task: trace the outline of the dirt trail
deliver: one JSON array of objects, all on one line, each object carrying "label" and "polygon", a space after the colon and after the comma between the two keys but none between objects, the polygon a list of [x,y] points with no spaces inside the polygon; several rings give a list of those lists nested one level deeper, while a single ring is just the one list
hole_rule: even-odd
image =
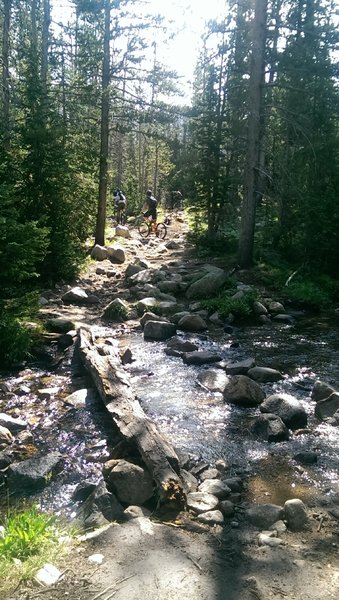
[{"label": "dirt trail", "polygon": [[[327,600],[339,598],[339,522],[324,512],[325,517],[319,519],[319,510],[309,510],[310,523],[309,529],[301,533],[286,532],[281,535],[283,542],[280,547],[258,546],[258,529],[252,528],[238,512],[238,526],[229,522],[224,527],[199,524],[182,515],[178,521],[161,523],[143,516],[120,525],[114,524],[74,546],[64,565],[64,579],[50,589],[40,589],[34,584],[11,594],[6,600],[31,600],[35,598],[81,600],[150,600],[171,600],[176,596],[191,600],[265,600],[276,598],[292,600]],[[56,306],[56,312],[80,322],[95,323],[103,308],[119,289],[119,279],[106,279],[96,273],[99,263],[91,265],[89,270],[76,284],[85,286],[100,297],[100,305],[92,307]],[[194,254],[180,241],[181,249],[163,250],[163,245],[154,240],[147,245],[141,245],[137,236],[133,233],[133,240],[125,243],[130,263],[138,256],[142,256],[154,265],[172,261],[194,261]],[[170,238],[181,240],[186,225],[175,221],[170,230]],[[102,554],[102,564],[94,563],[87,559],[94,554]],[[126,263],[115,270],[123,275]],[[45,313],[52,312],[49,306]],[[262,497],[257,502],[266,502]]]}]

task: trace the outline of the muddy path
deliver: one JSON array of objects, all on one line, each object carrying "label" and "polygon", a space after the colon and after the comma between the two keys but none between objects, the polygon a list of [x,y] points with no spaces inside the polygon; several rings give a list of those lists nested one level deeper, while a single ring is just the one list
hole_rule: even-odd
[{"label": "muddy path", "polygon": [[[196,387],[197,369],[182,365],[181,359],[165,356],[163,342],[144,342],[139,317],[133,319],[114,324],[114,335],[122,346],[131,350],[135,360],[125,368],[133,381],[140,404],[182,456],[192,456],[213,468],[219,458],[227,464],[228,475],[241,477],[242,490],[232,515],[223,525],[205,525],[182,513],[175,520],[164,523],[145,514],[123,524],[114,524],[80,542],[64,564],[64,578],[50,589],[39,590],[34,582],[5,596],[7,599],[60,598],[91,600],[102,598],[158,600],[184,594],[188,600],[241,600],[279,598],[302,600],[327,600],[339,597],[339,525],[339,492],[337,470],[337,436],[324,426],[315,437],[296,436],[292,441],[274,445],[260,444],[248,433],[254,410],[233,410],[231,421],[220,396]],[[6,379],[1,401],[1,411],[9,410],[18,417],[24,409],[34,434],[29,444],[26,439],[18,445],[18,457],[23,458],[57,448],[66,455],[63,475],[39,496],[42,507],[65,512],[69,517],[70,496],[80,481],[97,478],[114,442],[103,410],[69,406],[62,401],[72,392],[92,385],[90,379],[74,354],[72,346],[62,351],[55,341],[44,349],[50,357],[50,367],[42,369],[41,364],[31,365]],[[42,295],[48,300],[41,310],[42,319],[61,317],[73,321],[75,327],[90,326],[113,330],[101,317],[104,309],[113,299],[121,297],[130,302],[129,291],[125,284],[126,267],[137,259],[146,260],[151,268],[185,269],[195,271],[203,262],[185,240],[186,224],[181,219],[172,221],[167,242],[175,242],[171,247],[153,238],[144,243],[132,228],[132,238],[121,242],[127,257],[125,263],[112,265],[110,261],[92,261],[87,271],[74,284],[97,298],[96,303],[83,305],[66,304],[60,299],[72,286],[61,286]],[[280,545],[261,544],[259,535],[262,530],[249,522],[245,513],[252,504],[282,504],[290,498],[301,498],[307,507],[308,523],[304,531],[274,533],[272,539],[281,538]],[[261,345],[266,366],[275,366],[278,360],[276,349],[264,345],[262,329],[252,331],[236,328],[230,337],[213,328],[209,333],[189,337],[204,349],[221,348],[225,359],[236,361],[252,356],[255,344]],[[306,405],[313,379],[319,375],[308,356],[310,347],[307,343],[301,359],[300,352],[293,361],[288,347],[283,355],[288,391],[297,391]],[[293,452],[315,448],[327,459],[317,466],[303,467],[290,460]],[[93,563],[89,558],[96,554],[102,555],[101,564]],[[280,331],[280,348],[289,339]],[[55,391],[38,395],[40,389]],[[298,339],[298,346],[305,337],[304,333]],[[265,341],[272,336],[266,332]]]}]

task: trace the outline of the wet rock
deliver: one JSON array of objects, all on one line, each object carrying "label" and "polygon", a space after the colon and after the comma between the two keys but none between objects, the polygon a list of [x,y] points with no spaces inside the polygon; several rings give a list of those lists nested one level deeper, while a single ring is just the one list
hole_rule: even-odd
[{"label": "wet rock", "polygon": [[31,491],[41,489],[49,483],[61,465],[62,455],[57,452],[52,452],[47,455],[37,458],[33,458],[20,462],[11,464],[8,471],[9,478],[8,480],[10,489],[20,492]]},{"label": "wet rock", "polygon": [[308,518],[305,505],[300,499],[291,499],[286,501],[284,507],[285,518],[287,522],[288,528],[292,531],[300,531],[304,530],[308,523]]},{"label": "wet rock", "polygon": [[209,524],[211,525],[218,524],[222,524],[224,521],[224,517],[221,511],[219,510],[215,510],[213,511],[209,511],[202,513],[197,516],[197,520],[203,523]]},{"label": "wet rock", "polygon": [[225,387],[223,395],[225,401],[242,406],[257,406],[265,399],[265,393],[258,384],[245,375],[237,375],[232,377]]},{"label": "wet rock", "polygon": [[199,384],[206,389],[213,392],[218,392],[223,393],[225,387],[227,382],[229,381],[229,377],[221,370],[217,370],[209,369],[202,372],[198,374],[197,380]]},{"label": "wet rock", "polygon": [[57,333],[66,333],[70,331],[71,330],[75,329],[75,325],[73,321],[59,317],[54,318],[50,319],[46,322],[46,327],[49,331]]},{"label": "wet rock", "polygon": [[126,258],[126,256],[125,251],[123,247],[119,245],[115,245],[113,246],[107,247],[107,251],[109,259],[113,262],[116,262],[121,264],[125,262]]},{"label": "wet rock", "polygon": [[192,352],[183,353],[182,357],[185,364],[196,365],[210,364],[211,363],[219,362],[222,358],[220,355],[213,352],[207,351],[196,351]]},{"label": "wet rock", "polygon": [[269,442],[278,442],[285,441],[289,439],[289,431],[288,429],[282,420],[278,415],[271,414],[267,413],[269,414],[264,414],[256,418],[254,423],[252,427],[252,432],[256,435],[261,437],[265,439]]},{"label": "wet rock", "polygon": [[223,481],[216,479],[205,479],[199,486],[198,491],[213,495],[220,499],[224,499],[230,495],[231,489]]},{"label": "wet rock", "polygon": [[119,322],[124,321],[128,319],[128,312],[129,308],[128,304],[119,298],[116,298],[106,306],[102,314],[102,318],[107,321],[112,321]]},{"label": "wet rock", "polygon": [[192,352],[198,350],[198,346],[194,343],[176,336],[174,337],[168,341],[167,346],[169,348],[171,348],[180,352]]},{"label": "wet rock", "polygon": [[84,289],[80,287],[75,287],[65,293],[62,297],[62,301],[66,304],[74,304],[78,305],[87,304],[88,302],[88,295]]},{"label": "wet rock", "polygon": [[291,315],[287,314],[278,314],[273,316],[273,321],[287,324],[292,325],[294,324],[295,320]]},{"label": "wet rock", "polygon": [[234,363],[228,363],[225,368],[226,373],[230,375],[246,375],[250,369],[252,369],[255,365],[255,360],[252,358],[248,359],[245,359],[245,360]]},{"label": "wet rock", "polygon": [[97,244],[93,247],[93,248],[91,252],[91,258],[98,261],[102,261],[108,258],[108,252],[106,248]]},{"label": "wet rock", "polygon": [[316,402],[318,402],[327,398],[337,391],[330,385],[325,382],[318,380],[317,380],[314,385],[311,394],[311,399]]},{"label": "wet rock", "polygon": [[207,325],[204,319],[199,315],[195,314],[191,314],[183,317],[178,323],[178,327],[184,331],[195,332],[199,332],[207,330]]},{"label": "wet rock", "polygon": [[86,529],[93,529],[104,525],[113,521],[118,521],[122,519],[124,509],[114,494],[109,492],[104,481],[100,481],[94,490],[85,501],[78,511],[76,518],[76,521],[82,525]]},{"label": "wet rock", "polygon": [[130,348],[126,348],[120,352],[120,355],[121,363],[124,365],[132,363],[134,361],[132,352]]},{"label": "wet rock", "polygon": [[213,296],[220,290],[227,280],[227,276],[226,272],[221,269],[215,269],[193,283],[189,286],[186,292],[186,297],[189,299],[201,299],[208,298]]},{"label": "wet rock", "polygon": [[265,399],[265,400],[260,407],[261,412],[266,413],[272,413],[277,415],[280,417],[287,427],[293,430],[305,427],[307,424],[307,415],[305,410],[300,402],[296,398],[291,395],[283,393],[278,394],[274,394]]},{"label": "wet rock", "polygon": [[187,494],[187,507],[195,512],[199,514],[204,512],[211,511],[216,508],[220,500],[214,495],[202,492],[195,492]]},{"label": "wet rock", "polygon": [[260,529],[267,529],[276,522],[283,519],[284,515],[284,509],[280,506],[272,504],[264,504],[260,505],[253,505],[245,511],[245,516],[250,523],[254,526]]},{"label": "wet rock", "polygon": [[327,419],[326,420],[327,423],[333,426],[339,426],[339,410],[337,410],[332,417],[331,417]]},{"label": "wet rock", "polygon": [[[139,466],[125,460],[110,460],[105,466],[106,477],[109,487],[116,495],[119,501],[128,504],[133,504],[137,505],[142,504],[148,500],[153,496],[153,485],[152,478],[148,471]],[[109,464],[109,471],[107,474],[107,468]]]},{"label": "wet rock", "polygon": [[12,416],[5,414],[7,413],[0,413],[0,426],[7,428],[11,433],[13,433],[26,429],[28,425],[27,422],[22,419],[16,418],[10,417]]},{"label": "wet rock", "polygon": [[308,465],[315,464],[318,460],[318,456],[316,452],[310,451],[304,451],[298,453],[293,456],[293,459],[300,464],[304,465]]},{"label": "wet rock", "polygon": [[167,319],[162,316],[156,315],[155,313],[149,312],[145,312],[147,313],[144,313],[140,320],[140,323],[143,328],[147,322],[150,321],[157,321],[168,322]]},{"label": "wet rock", "polygon": [[219,503],[219,508],[222,513],[224,517],[229,518],[234,516],[234,503],[228,500],[224,500]]},{"label": "wet rock", "polygon": [[322,420],[333,416],[339,409],[339,393],[335,392],[328,397],[324,399],[317,402],[315,409],[315,415],[318,419]]},{"label": "wet rock", "polygon": [[176,326],[173,324],[166,321],[147,321],[144,327],[144,340],[162,341],[167,339],[175,335],[176,331]]},{"label": "wet rock", "polygon": [[257,367],[259,366],[249,369],[247,375],[254,380],[262,383],[279,381],[279,380],[283,379],[283,375],[277,370],[271,368],[265,367]]}]

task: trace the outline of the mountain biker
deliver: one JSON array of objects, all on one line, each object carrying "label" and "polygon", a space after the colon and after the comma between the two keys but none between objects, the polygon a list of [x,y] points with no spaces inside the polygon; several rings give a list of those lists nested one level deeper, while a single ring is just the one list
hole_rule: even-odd
[{"label": "mountain biker", "polygon": [[114,191],[113,195],[114,197],[114,207],[116,212],[118,225],[121,222],[122,218],[122,214],[126,209],[126,207],[127,203],[125,195],[121,192],[123,191],[119,190]]},{"label": "mountain biker", "polygon": [[147,207],[147,211],[143,212],[143,216],[146,218],[151,217],[152,221],[156,222],[157,218],[157,201],[155,197],[153,195],[152,190],[148,189],[146,193],[146,201],[145,203]]}]

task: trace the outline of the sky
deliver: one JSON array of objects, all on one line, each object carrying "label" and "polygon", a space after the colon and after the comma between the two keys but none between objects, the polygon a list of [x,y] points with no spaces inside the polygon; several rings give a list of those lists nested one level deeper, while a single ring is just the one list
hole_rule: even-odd
[{"label": "sky", "polygon": [[[199,45],[205,22],[225,13],[226,0],[143,0],[139,5],[145,4],[145,12],[152,14],[159,14],[172,22],[169,29],[175,35],[165,46],[162,33],[157,40],[157,59],[173,70],[175,70],[182,79],[180,79],[185,96],[184,101],[190,97],[191,88],[189,82],[192,82],[195,67],[199,51]],[[54,19],[65,23],[69,20],[70,14],[66,6],[71,4],[71,0],[53,0],[54,10]]]}]

